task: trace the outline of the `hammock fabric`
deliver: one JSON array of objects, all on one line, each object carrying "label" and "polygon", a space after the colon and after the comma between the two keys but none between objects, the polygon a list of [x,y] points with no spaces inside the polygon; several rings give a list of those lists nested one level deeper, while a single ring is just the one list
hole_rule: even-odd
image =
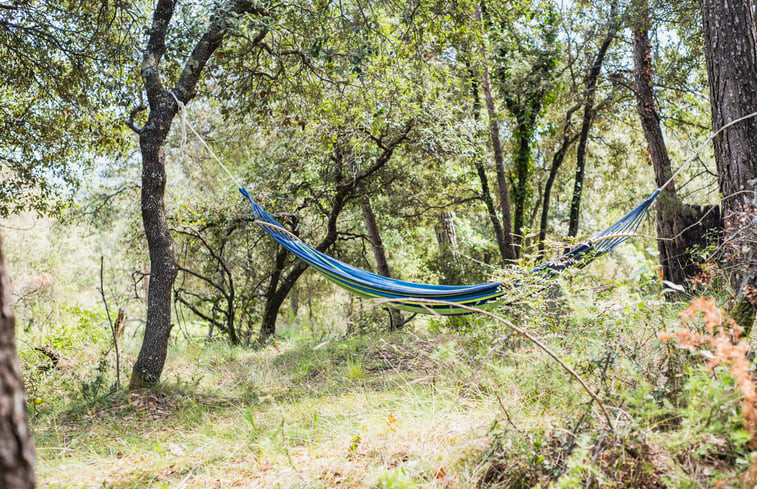
[{"label": "hammock fabric", "polygon": [[[470,306],[478,306],[497,299],[506,294],[508,290],[519,285],[519,280],[511,284],[494,282],[463,286],[430,285],[393,279],[369,272],[347,264],[314,249],[306,244],[278,222],[256,203],[252,199],[245,188],[239,187],[240,192],[250,203],[256,224],[267,232],[282,246],[304,261],[329,280],[360,297],[368,299],[384,298],[398,301],[387,303],[388,306],[417,313],[434,313],[444,315],[466,314],[467,310],[447,305],[421,304],[412,300],[418,298],[445,301]],[[658,189],[643,202],[606,230],[557,259],[532,269],[528,274],[543,274],[551,276],[571,267],[583,268],[596,258],[605,254],[634,235],[645,213],[660,192]]]}]

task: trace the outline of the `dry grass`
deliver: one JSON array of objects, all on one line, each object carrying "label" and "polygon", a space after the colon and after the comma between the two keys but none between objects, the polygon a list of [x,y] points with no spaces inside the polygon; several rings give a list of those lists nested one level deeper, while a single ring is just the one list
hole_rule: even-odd
[{"label": "dry grass", "polygon": [[[476,455],[489,444],[488,429],[501,408],[494,398],[477,395],[464,383],[465,363],[449,353],[449,341],[442,338],[432,340],[417,338],[416,342],[396,341],[312,351],[312,346],[271,348],[257,353],[218,346],[209,350],[189,350],[173,358],[166,376],[169,381],[160,390],[110,396],[93,407],[64,411],[55,416],[36,418],[35,431],[39,460],[39,476],[42,487],[198,487],[380,487],[405,478],[427,487],[469,487],[478,475]],[[365,375],[357,380],[348,375],[346,358],[358,358]],[[189,379],[198,369],[206,373],[194,377],[190,388],[169,379]],[[517,391],[506,401],[510,410],[517,411]],[[434,358],[440,345],[445,348],[445,361]]]}]

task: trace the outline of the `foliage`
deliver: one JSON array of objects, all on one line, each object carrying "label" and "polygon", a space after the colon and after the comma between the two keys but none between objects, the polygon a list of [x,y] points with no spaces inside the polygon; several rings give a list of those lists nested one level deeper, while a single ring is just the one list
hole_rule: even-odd
[{"label": "foliage", "polygon": [[128,103],[130,83],[134,83],[134,75],[124,68],[130,58],[140,13],[133,7],[123,3],[65,1],[61,2],[12,2],[0,8],[0,54],[4,61],[0,69],[0,112],[4,121],[0,136],[0,215],[4,216],[27,209],[54,211],[69,201],[97,158],[118,152],[127,144],[123,125],[118,119],[124,115],[123,106]]}]

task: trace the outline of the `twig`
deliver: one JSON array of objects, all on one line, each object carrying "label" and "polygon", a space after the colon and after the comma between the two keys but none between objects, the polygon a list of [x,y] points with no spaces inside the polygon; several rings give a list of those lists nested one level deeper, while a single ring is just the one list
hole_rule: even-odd
[{"label": "twig", "polygon": [[506,408],[499,394],[495,390],[495,396],[497,400],[500,407],[505,415],[507,421],[518,433],[522,435],[523,433],[512,420],[508,410]]},{"label": "twig", "polygon": [[[112,335],[112,338],[115,352],[116,362],[116,387],[119,391],[121,389],[120,378],[120,359],[116,327],[113,322],[109,311],[109,307],[105,295],[103,281],[104,258],[101,254],[100,267],[100,286],[99,290],[104,304]],[[121,312],[123,308],[119,313],[118,319],[122,321],[122,316]]]},{"label": "twig", "polygon": [[[594,453],[592,459],[592,465],[596,462],[601,452],[602,446],[605,439],[605,434],[602,434],[599,438],[598,442],[595,446]],[[588,479],[585,485],[585,489],[589,489],[591,486],[596,476],[592,473]]]},{"label": "twig", "polygon": [[51,361],[51,365],[47,367],[40,367],[40,369],[48,370],[56,368],[60,360],[60,354],[56,352],[49,346],[46,345],[41,347],[34,347],[34,350],[42,353]]}]

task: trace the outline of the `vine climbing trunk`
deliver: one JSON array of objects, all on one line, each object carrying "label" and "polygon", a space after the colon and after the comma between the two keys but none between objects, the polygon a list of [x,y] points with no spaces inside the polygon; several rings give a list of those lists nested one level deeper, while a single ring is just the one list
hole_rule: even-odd
[{"label": "vine climbing trunk", "polygon": [[[558,19],[554,6],[548,3],[540,13],[541,19],[533,40],[526,44],[518,43],[500,42],[497,48],[497,75],[501,97],[514,122],[511,133],[512,145],[512,190],[511,195],[513,210],[513,238],[516,244],[515,248],[519,255],[529,240],[527,227],[533,220],[538,206],[533,206],[530,219],[527,215],[534,199],[534,183],[532,178],[534,169],[533,153],[537,129],[542,112],[554,99],[551,95],[557,87],[555,77],[557,72],[559,47],[557,43]],[[515,58],[521,59],[517,64],[511,61]],[[506,28],[507,22],[502,22],[501,27]],[[538,44],[525,45],[537,40]],[[515,66],[524,62],[524,66]]]},{"label": "vine climbing trunk", "polygon": [[29,489],[34,487],[34,449],[28,424],[24,397],[22,376],[16,353],[15,328],[15,319],[10,302],[9,280],[6,273],[1,248],[0,250],[0,487],[7,488]]},{"label": "vine climbing trunk", "polygon": [[[731,283],[737,294],[737,300],[731,314],[740,325],[749,331],[754,321],[757,298],[757,238],[754,231],[757,226],[757,118],[751,117],[731,126],[718,134],[713,140],[719,181],[724,227],[723,241],[728,247],[733,262]],[[754,2],[750,0],[700,0],[712,116],[712,130],[716,131],[730,123],[757,111],[757,26],[755,22]]]},{"label": "vine climbing trunk", "polygon": [[541,97],[535,97],[526,104],[508,104],[508,108],[515,118],[516,124],[513,134],[515,141],[515,154],[513,155],[516,177],[513,194],[514,207],[513,228],[514,238],[519,244],[516,249],[522,248],[525,238],[524,233],[525,213],[529,198],[530,177],[533,163],[532,148],[532,143],[538,120],[538,116],[542,109],[543,93]]}]

